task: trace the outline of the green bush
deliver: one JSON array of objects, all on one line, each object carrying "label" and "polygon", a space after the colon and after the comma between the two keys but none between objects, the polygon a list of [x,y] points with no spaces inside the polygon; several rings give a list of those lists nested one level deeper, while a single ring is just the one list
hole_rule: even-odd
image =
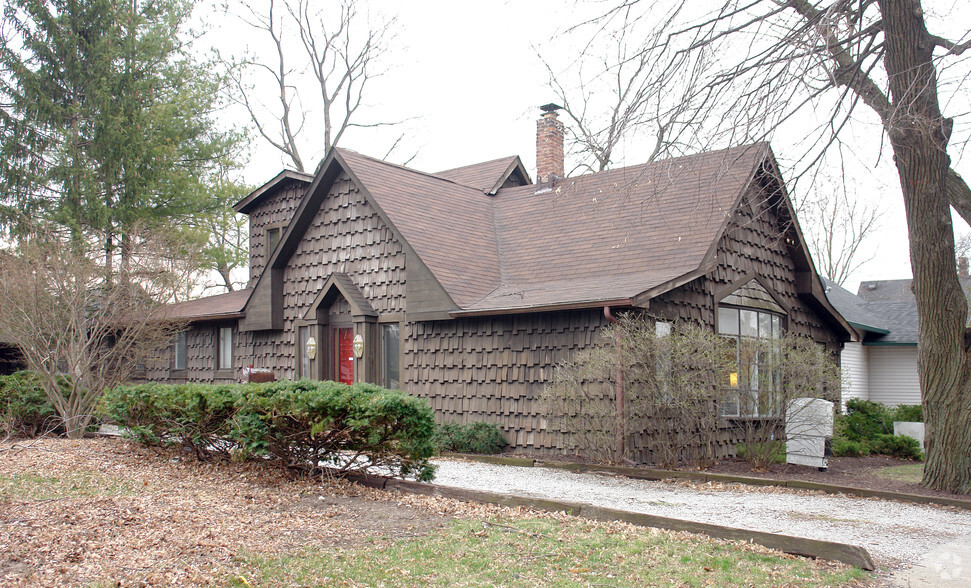
[{"label": "green bush", "polygon": [[923,459],[923,454],[920,448],[918,441],[914,438],[902,435],[888,435],[880,435],[870,444],[871,452],[877,454],[888,455],[899,458],[919,461]]},{"label": "green bush", "polygon": [[866,443],[844,439],[834,439],[832,446],[833,457],[862,457],[870,454],[870,449]]},{"label": "green bush", "polygon": [[481,422],[474,422],[463,424],[450,422],[437,425],[433,441],[434,446],[438,452],[450,452],[480,454],[499,454],[507,444],[497,424]]},{"label": "green bush", "polygon": [[837,437],[841,437],[851,441],[868,442],[874,439],[879,435],[892,434],[892,425],[893,419],[890,409],[882,404],[870,401],[855,399],[851,399],[846,403],[847,415],[842,415],[838,418]]},{"label": "green bush", "polygon": [[899,405],[893,410],[892,417],[892,421],[907,422],[923,422],[922,405]]},{"label": "green bush", "polygon": [[0,376],[0,436],[19,436],[34,437],[54,429],[56,421],[56,413],[42,386],[38,375],[34,372],[23,370],[10,375]]},{"label": "green bush", "polygon": [[347,385],[333,382],[304,380],[299,382],[281,381],[260,384],[220,385],[191,384],[175,386],[148,384],[118,387],[106,393],[101,405],[101,414],[129,429],[132,437],[146,445],[180,443],[203,458],[213,454],[226,453],[242,459],[256,457],[289,469],[313,473],[329,466],[341,472],[373,471],[430,480],[435,472],[427,460],[433,453],[431,440],[434,429],[433,413],[427,403],[403,393],[368,384]]}]

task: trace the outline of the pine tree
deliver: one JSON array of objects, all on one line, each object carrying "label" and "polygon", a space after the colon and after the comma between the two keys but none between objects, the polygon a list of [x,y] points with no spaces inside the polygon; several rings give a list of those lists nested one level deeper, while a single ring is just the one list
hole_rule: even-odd
[{"label": "pine tree", "polygon": [[236,136],[217,130],[214,118],[219,80],[192,58],[181,36],[193,4],[185,0],[134,0],[117,4],[109,0],[11,0],[4,13],[4,32],[0,50],[0,65],[6,74],[0,81],[0,158],[0,228],[14,236],[23,235],[39,224],[102,245],[109,272],[116,257],[126,269],[139,231],[163,225],[180,226],[185,219],[217,205],[206,186],[231,159]]}]

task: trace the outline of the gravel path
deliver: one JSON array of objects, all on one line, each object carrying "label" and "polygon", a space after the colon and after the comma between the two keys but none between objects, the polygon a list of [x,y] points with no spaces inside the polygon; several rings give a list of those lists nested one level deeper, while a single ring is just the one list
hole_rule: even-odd
[{"label": "gravel path", "polygon": [[586,503],[599,506],[747,529],[860,545],[867,548],[879,568],[899,569],[913,565],[934,548],[971,532],[971,511],[947,507],[910,504],[884,500],[856,498],[767,487],[734,486],[720,484],[690,485],[682,483],[644,481],[598,474],[577,474],[548,468],[503,466],[454,460],[439,460],[435,483],[440,485]]}]

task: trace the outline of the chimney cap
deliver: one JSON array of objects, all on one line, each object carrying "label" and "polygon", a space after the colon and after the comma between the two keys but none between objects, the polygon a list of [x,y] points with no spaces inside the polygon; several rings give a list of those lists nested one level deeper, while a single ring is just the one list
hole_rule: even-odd
[{"label": "chimney cap", "polygon": [[549,103],[540,107],[541,110],[545,113],[554,113],[558,110],[562,109],[563,107],[553,103]]}]

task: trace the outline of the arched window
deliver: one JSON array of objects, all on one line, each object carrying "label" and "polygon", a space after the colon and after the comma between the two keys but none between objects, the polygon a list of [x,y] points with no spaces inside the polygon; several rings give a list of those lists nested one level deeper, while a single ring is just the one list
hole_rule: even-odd
[{"label": "arched window", "polygon": [[784,333],[786,313],[763,286],[753,279],[721,300],[718,305],[717,330],[720,335],[730,341],[734,354],[734,366],[728,378],[727,387],[721,402],[721,415],[728,417],[775,417],[781,414],[778,398],[780,379],[778,364],[779,348],[778,341]]}]

